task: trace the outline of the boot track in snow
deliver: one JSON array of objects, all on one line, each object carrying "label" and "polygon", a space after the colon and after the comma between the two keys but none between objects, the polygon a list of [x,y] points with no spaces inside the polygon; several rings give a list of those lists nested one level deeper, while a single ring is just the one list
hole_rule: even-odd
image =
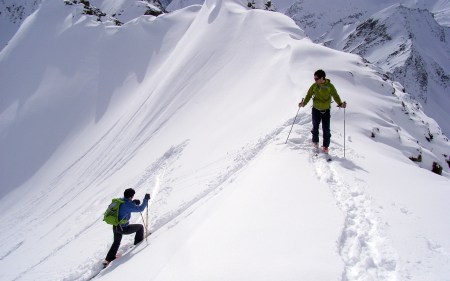
[{"label": "boot track in snow", "polygon": [[[340,256],[341,256],[345,266],[342,276],[342,281],[359,280],[375,280],[384,281],[396,280],[397,257],[395,253],[383,234],[382,223],[375,213],[372,208],[372,201],[365,189],[368,188],[367,183],[360,179],[354,178],[348,178],[344,180],[339,174],[338,169],[339,161],[328,162],[327,159],[315,154],[310,139],[310,115],[301,117],[298,122],[302,125],[297,127],[292,137],[293,141],[290,143],[302,151],[308,151],[310,161],[320,181],[328,185],[330,191],[335,199],[337,205],[344,215],[344,224],[340,238],[337,242]],[[342,150],[337,143],[333,143],[334,151]],[[347,157],[357,156],[351,150]]]}]

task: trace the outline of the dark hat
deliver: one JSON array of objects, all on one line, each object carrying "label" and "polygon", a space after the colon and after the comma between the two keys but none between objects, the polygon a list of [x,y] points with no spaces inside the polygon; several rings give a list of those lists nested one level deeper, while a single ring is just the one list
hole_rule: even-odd
[{"label": "dark hat", "polygon": [[129,188],[125,190],[124,193],[124,197],[127,198],[132,198],[134,196],[135,192],[135,190],[131,188]]},{"label": "dark hat", "polygon": [[325,70],[324,72],[322,69],[317,70],[314,74],[314,75],[320,79],[321,78],[325,78],[326,76]]}]

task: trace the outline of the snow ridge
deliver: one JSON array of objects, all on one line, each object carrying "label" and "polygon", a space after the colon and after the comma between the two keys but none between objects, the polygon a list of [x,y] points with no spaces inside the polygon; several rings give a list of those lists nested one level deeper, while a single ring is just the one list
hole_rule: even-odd
[{"label": "snow ridge", "polygon": [[[3,75],[7,113],[1,116],[5,131],[11,136],[1,149],[11,155],[3,167],[22,167],[35,159],[37,174],[20,176],[27,181],[2,200],[3,231],[0,235],[0,269],[0,279],[67,280],[85,280],[93,275],[111,244],[111,227],[102,222],[102,215],[111,198],[120,196],[124,188],[134,187],[140,200],[145,193],[158,191],[149,210],[152,239],[129,252],[132,236],[124,237],[122,249],[129,253],[99,277],[103,280],[146,278],[155,281],[178,280],[190,281],[215,280],[389,280],[406,268],[404,276],[434,275],[430,278],[413,281],[441,280],[449,270],[448,257],[450,228],[441,214],[447,212],[450,195],[448,167],[444,167],[443,177],[433,174],[427,165],[442,158],[449,146],[439,133],[438,126],[422,114],[421,107],[404,97],[400,87],[385,81],[357,57],[312,44],[288,18],[279,14],[247,9],[234,0],[212,1],[156,18],[143,16],[121,27],[94,22],[71,7],[52,1],[45,1],[30,27],[9,47],[9,56],[2,66],[13,76],[33,77],[45,71],[43,80],[36,79],[26,93],[18,82]],[[289,144],[285,145],[286,136],[293,122],[299,96],[312,81],[312,73],[319,67],[325,69],[350,106],[347,131],[352,138],[346,158],[342,158],[342,112],[333,106],[333,163],[312,158],[309,143],[310,116],[302,111]],[[54,32],[45,32],[51,18],[68,32],[63,46],[73,46],[79,56],[50,56],[60,50],[58,41],[36,49],[35,34],[53,39]],[[33,62],[28,73],[21,53],[37,55],[31,46],[53,60]],[[49,148],[45,159],[33,153],[43,148],[35,144],[39,140]],[[99,57],[98,50],[103,50],[100,61],[75,66],[71,63]],[[423,162],[416,164],[409,160],[423,146]],[[48,146],[53,129],[61,129],[59,138]],[[395,164],[396,170],[379,164],[388,161]],[[85,35],[85,44],[78,45],[80,35]],[[139,214],[132,217],[133,223],[141,220]],[[22,151],[22,159],[14,154]],[[419,269],[410,269],[421,262]],[[130,42],[141,42],[131,47]]]},{"label": "snow ridge", "polygon": [[[165,226],[171,228],[184,218],[188,216],[204,201],[209,199],[223,190],[225,184],[231,182],[236,178],[240,171],[246,167],[254,158],[284,130],[285,126],[278,128],[257,140],[244,146],[239,150],[235,152],[227,154],[226,159],[221,159],[222,161],[207,164],[202,170],[216,170],[221,171],[218,173],[214,173],[206,178],[205,185],[207,186],[201,193],[196,195],[189,201],[182,204],[176,210],[172,209],[167,213],[158,216],[151,228],[151,232],[155,232]],[[169,184],[174,184],[173,180],[171,183],[166,183],[161,191],[162,195],[158,196],[152,211],[155,215],[159,212],[158,210],[165,202],[165,198],[169,196],[172,190]],[[187,183],[191,180],[189,177],[183,177],[176,180],[181,180]],[[198,177],[199,170],[195,171],[196,177]]]}]

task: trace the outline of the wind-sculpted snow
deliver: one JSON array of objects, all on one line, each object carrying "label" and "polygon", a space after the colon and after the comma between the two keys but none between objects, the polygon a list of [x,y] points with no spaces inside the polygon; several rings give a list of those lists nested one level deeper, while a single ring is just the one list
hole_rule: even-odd
[{"label": "wind-sculpted snow", "polygon": [[[418,276],[415,280],[440,280],[450,271],[448,260],[450,227],[442,214],[448,212],[449,191],[448,142],[435,121],[423,113],[422,107],[402,91],[402,85],[388,79],[357,57],[313,44],[289,18],[277,13],[249,9],[236,1],[210,1],[201,6],[193,6],[157,17],[141,16],[119,27],[110,22],[103,23],[83,14],[78,6],[46,1],[0,55],[0,81],[2,96],[0,103],[0,183],[2,187],[1,212],[0,280],[88,280],[96,275],[112,241],[111,227],[102,221],[103,213],[113,197],[121,197],[125,188],[133,187],[139,200],[147,193],[152,194],[148,215],[150,238],[131,250],[133,236],[124,236],[119,253],[126,253],[97,276],[98,280],[138,279],[155,280],[355,280],[367,278],[383,281]],[[348,105],[345,111],[332,104],[332,163],[312,158],[310,152],[310,107],[299,109],[298,103],[314,81],[313,72],[322,67]],[[430,171],[434,162],[443,166],[441,177]],[[147,213],[132,215],[132,223],[141,223]],[[423,162],[410,161],[420,153]],[[285,144],[292,125],[292,134]]]}]

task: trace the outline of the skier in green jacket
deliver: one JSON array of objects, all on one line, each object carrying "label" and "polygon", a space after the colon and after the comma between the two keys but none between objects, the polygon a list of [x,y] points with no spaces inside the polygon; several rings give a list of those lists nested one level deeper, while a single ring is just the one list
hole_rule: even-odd
[{"label": "skier in green jacket", "polygon": [[319,146],[319,126],[322,122],[323,142],[322,149],[324,153],[328,153],[331,138],[330,123],[330,119],[331,97],[337,103],[338,107],[345,108],[346,106],[346,102],[342,102],[334,86],[326,76],[325,72],[319,68],[314,74],[315,83],[310,87],[307,94],[303,100],[299,103],[299,107],[304,107],[313,97],[312,120],[313,128],[311,129],[313,146],[317,149]]}]

